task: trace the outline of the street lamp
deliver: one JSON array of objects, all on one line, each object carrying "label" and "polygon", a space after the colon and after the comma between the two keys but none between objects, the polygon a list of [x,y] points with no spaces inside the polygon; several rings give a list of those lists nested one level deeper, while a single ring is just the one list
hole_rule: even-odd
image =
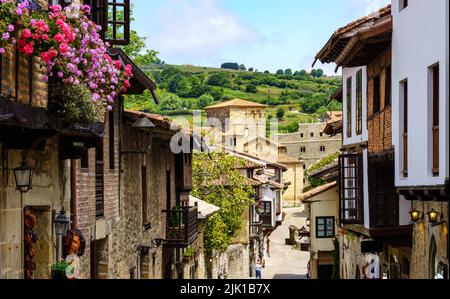
[{"label": "street lamp", "polygon": [[65,235],[67,231],[70,220],[66,217],[66,213],[63,207],[59,215],[54,218],[53,222],[55,225],[55,232],[57,236],[61,236],[61,237]]},{"label": "street lamp", "polygon": [[429,221],[432,225],[433,224],[437,222],[437,219],[439,215],[440,214],[433,209],[428,213]]},{"label": "street lamp", "polygon": [[153,134],[156,127],[147,117],[143,116],[135,122],[132,126],[132,128],[139,129],[146,129],[150,131],[149,136],[149,146],[147,150],[150,150],[151,148],[153,138]]},{"label": "street lamp", "polygon": [[32,189],[33,170],[27,165],[26,158],[26,153],[25,150],[22,154],[22,161],[19,167],[13,169],[15,180],[16,185],[16,189],[20,191],[22,193],[26,193],[30,190]]},{"label": "street lamp", "polygon": [[55,233],[58,239],[57,257],[57,261],[59,261],[61,256],[62,246],[62,237],[66,234],[70,220],[66,217],[66,213],[63,207],[58,216],[54,217],[53,222],[55,226]]}]

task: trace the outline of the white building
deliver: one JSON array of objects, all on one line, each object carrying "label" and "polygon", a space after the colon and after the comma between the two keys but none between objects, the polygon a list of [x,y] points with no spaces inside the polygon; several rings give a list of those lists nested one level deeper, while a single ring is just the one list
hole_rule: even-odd
[{"label": "white building", "polygon": [[[421,279],[445,277],[448,273],[449,246],[448,242],[449,158],[449,18],[449,0],[424,1],[420,0],[395,0],[392,4],[393,27],[392,56],[392,78],[393,104],[392,108],[393,142],[395,146],[395,182],[400,194],[411,202],[412,209],[418,216],[414,225],[411,267],[411,277]],[[432,211],[437,213],[437,218],[434,222],[429,215]]]}]

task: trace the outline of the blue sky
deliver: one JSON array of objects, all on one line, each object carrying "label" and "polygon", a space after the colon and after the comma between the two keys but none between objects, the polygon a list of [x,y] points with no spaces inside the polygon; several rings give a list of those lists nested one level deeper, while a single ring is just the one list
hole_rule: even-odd
[{"label": "blue sky", "polygon": [[[160,52],[159,57],[167,63],[176,64],[190,64],[203,66],[220,67],[221,62],[238,62],[262,71],[267,70],[274,72],[278,69],[290,68],[294,70],[306,69],[310,71],[314,55],[321,48],[336,29],[387,4],[390,0],[133,0],[135,21],[131,27],[141,35],[147,37],[147,47]],[[334,74],[334,65],[319,65],[315,67],[322,67],[327,74]]]}]

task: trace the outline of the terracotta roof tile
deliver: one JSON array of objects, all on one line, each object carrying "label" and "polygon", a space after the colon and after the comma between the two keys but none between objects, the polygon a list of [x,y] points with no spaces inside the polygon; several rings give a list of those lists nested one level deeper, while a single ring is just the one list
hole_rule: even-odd
[{"label": "terracotta roof tile", "polygon": [[251,107],[258,108],[267,108],[267,105],[262,104],[245,100],[239,99],[233,99],[233,100],[206,107],[205,110],[214,109],[224,108],[237,107],[248,107],[253,108]]}]

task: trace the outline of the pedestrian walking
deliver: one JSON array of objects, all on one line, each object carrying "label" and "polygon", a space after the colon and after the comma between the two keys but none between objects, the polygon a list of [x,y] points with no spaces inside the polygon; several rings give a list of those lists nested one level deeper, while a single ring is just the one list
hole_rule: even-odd
[{"label": "pedestrian walking", "polygon": [[255,266],[256,278],[257,279],[262,279],[262,269],[261,260],[258,260]]}]

